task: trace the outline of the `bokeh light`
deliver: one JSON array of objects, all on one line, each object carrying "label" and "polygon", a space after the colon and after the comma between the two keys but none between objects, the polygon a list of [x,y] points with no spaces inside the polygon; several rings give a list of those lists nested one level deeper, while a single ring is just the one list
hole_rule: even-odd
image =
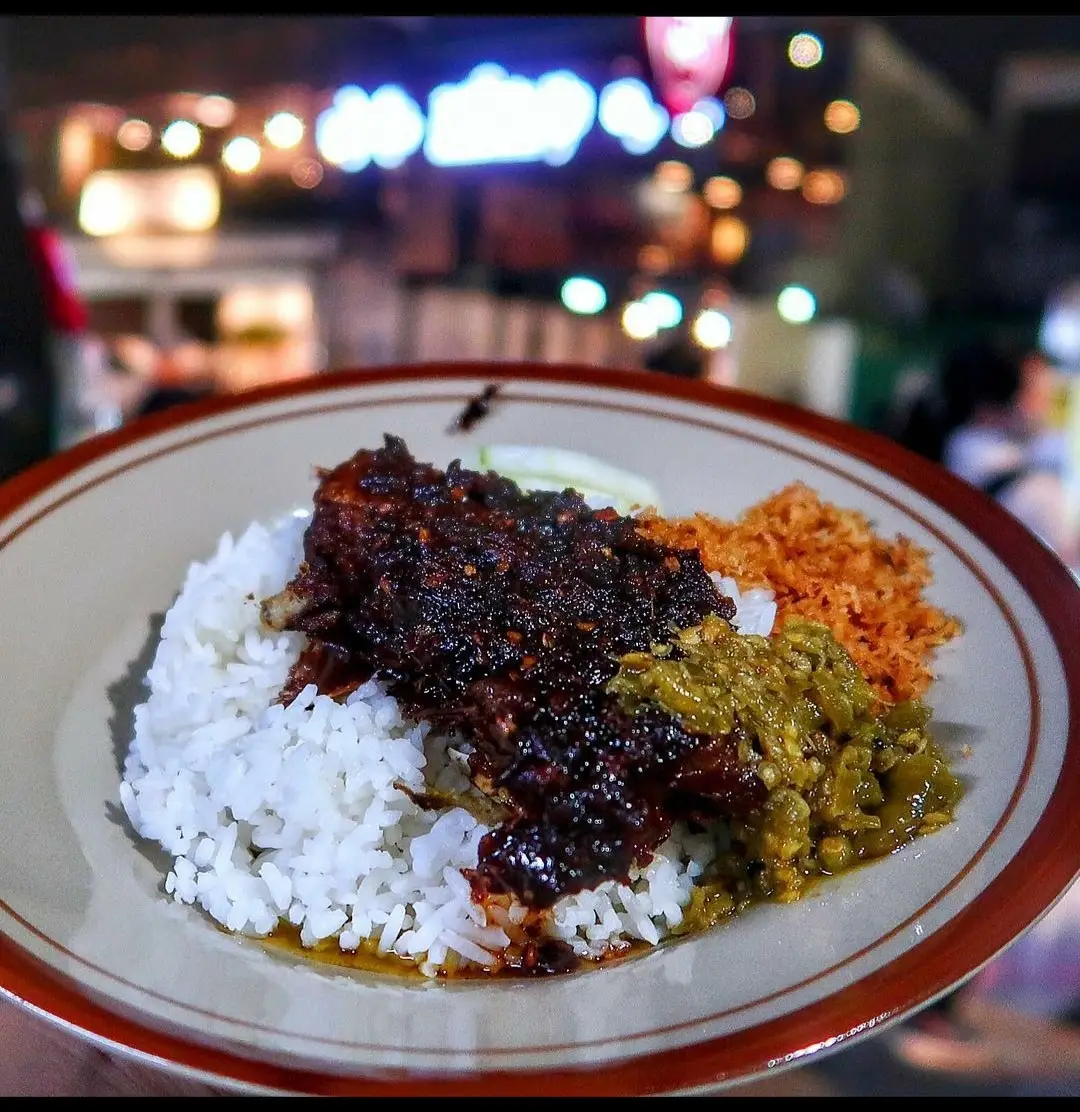
[{"label": "bokeh light", "polygon": [[824,113],[824,121],[827,129],[837,134],[848,134],[854,131],[861,125],[861,114],[859,109],[851,100],[841,99],[835,99],[826,106]]},{"label": "bokeh light", "polygon": [[706,308],[701,311],[694,320],[691,330],[693,337],[698,344],[707,349],[712,350],[726,347],[731,341],[733,331],[731,319],[718,309]]},{"label": "bokeh light", "polygon": [[262,155],[261,149],[255,140],[246,136],[239,136],[229,140],[223,148],[221,157],[224,165],[233,172],[239,174],[247,174],[253,172],[259,165]]},{"label": "bokeh light", "polygon": [[655,310],[641,300],[629,302],[624,308],[621,319],[623,329],[630,338],[641,341],[655,337],[659,328]]},{"label": "bokeh light", "polygon": [[801,162],[788,156],[779,156],[774,158],[766,165],[765,172],[766,182],[775,189],[787,191],[797,189],[801,183],[804,175],[804,168]]},{"label": "bokeh light", "polygon": [[267,119],[264,125],[264,135],[267,141],[276,148],[286,150],[296,147],[301,141],[305,132],[305,126],[303,120],[292,112],[282,111],[274,114]]},{"label": "bokeh light", "polygon": [[724,125],[726,114],[723,106],[714,98],[709,97],[698,101],[689,111],[679,114],[672,120],[671,129],[672,138],[680,145],[689,148],[695,148],[707,145]]},{"label": "bokeh light", "polygon": [[598,100],[597,117],[603,130],[619,140],[624,149],[630,154],[645,154],[652,150],[662,139],[669,125],[669,115],[664,107],[656,103],[648,86],[638,78],[626,76],[616,79],[605,86],[600,92]]},{"label": "bokeh light", "polygon": [[806,323],[812,319],[816,312],[816,300],[812,292],[803,286],[792,284],[784,287],[778,294],[776,303],[777,311],[782,319],[788,323],[797,324]]},{"label": "bokeh light", "polygon": [[747,119],[752,116],[756,109],[756,100],[752,93],[744,87],[738,86],[733,86],[726,91],[723,98],[723,105],[728,116],[738,120]]},{"label": "bokeh light", "polygon": [[220,194],[216,181],[207,169],[194,169],[194,175],[177,181],[169,196],[169,214],[172,224],[183,231],[192,232],[207,231],[217,222],[220,211]]},{"label": "bokeh light", "polygon": [[419,106],[404,90],[395,85],[385,85],[376,89],[370,100],[372,135],[372,160],[383,169],[394,169],[401,165],[420,148],[424,140],[425,120]]},{"label": "bokeh light", "polygon": [[749,243],[750,234],[748,225],[738,217],[733,215],[726,215],[717,219],[713,225],[710,237],[710,248],[713,258],[718,262],[725,265],[732,265],[740,260],[745,253]]},{"label": "bokeh light", "polygon": [[709,178],[704,184],[703,189],[704,200],[713,208],[723,210],[735,208],[742,201],[743,191],[741,185],[732,177],[721,175]]},{"label": "bokeh light", "polygon": [[715,127],[706,115],[695,110],[691,110],[678,115],[672,120],[671,129],[672,138],[679,145],[688,148],[697,148],[705,145],[713,139],[716,131]]},{"label": "bokeh light", "polygon": [[846,191],[845,179],[838,171],[830,169],[817,169],[806,174],[802,183],[802,193],[805,199],[812,204],[823,205],[835,204],[844,198]]},{"label": "bokeh light", "polygon": [[607,293],[602,284],[594,279],[583,276],[572,276],[563,283],[560,293],[561,301],[567,309],[578,314],[591,315],[601,312],[607,304]]},{"label": "bokeh light", "polygon": [[113,235],[127,230],[133,223],[136,217],[129,190],[124,182],[108,172],[99,172],[87,180],[81,192],[78,213],[79,226],[89,235],[98,236]]},{"label": "bokeh light", "polygon": [[316,187],[322,182],[324,175],[324,169],[322,165],[317,159],[309,158],[302,158],[293,163],[290,169],[290,178],[299,188],[312,189]]},{"label": "bokeh light", "polygon": [[117,141],[124,149],[135,152],[144,150],[150,145],[153,135],[152,128],[145,120],[134,118],[124,120],[117,132]]},{"label": "bokeh light", "polygon": [[179,119],[173,121],[166,126],[161,135],[161,144],[166,153],[177,159],[182,159],[191,157],[198,151],[201,144],[201,133],[198,126],[191,121],[184,119]]},{"label": "bokeh light", "polygon": [[817,36],[806,32],[801,32],[792,36],[789,42],[787,54],[791,63],[798,68],[810,68],[816,65],[822,60],[824,51],[822,42]]},{"label": "bokeh light", "polygon": [[[316,146],[325,161],[351,172],[362,170],[372,161],[386,169],[396,168],[419,149],[424,140],[425,122],[419,105],[398,86],[384,84],[370,96],[359,86],[344,86],[335,94],[332,105],[318,115],[315,127]],[[441,133],[435,146],[428,149],[429,160],[441,165],[469,161],[455,145],[456,139],[452,127],[450,132]]]},{"label": "bokeh light", "polygon": [[649,307],[653,312],[658,329],[674,328],[681,322],[683,315],[683,307],[678,298],[669,292],[661,290],[654,290],[646,294],[640,299],[641,303]]}]

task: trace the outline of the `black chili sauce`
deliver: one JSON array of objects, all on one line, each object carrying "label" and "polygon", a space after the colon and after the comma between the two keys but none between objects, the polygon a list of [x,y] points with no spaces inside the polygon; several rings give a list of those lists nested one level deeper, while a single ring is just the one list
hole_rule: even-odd
[{"label": "black chili sauce", "polygon": [[713,613],[730,620],[735,610],[704,571],[697,552],[669,549],[639,535],[633,520],[610,509],[591,510],[575,491],[525,493],[507,479],[450,464],[444,471],[414,459],[401,439],[387,435],[383,448],[362,451],[320,477],[300,569],[285,591],[263,605],[269,623],[308,634],[308,643],[280,695],[287,702],[309,682],[338,697],[376,674],[408,712],[448,731],[459,731],[471,742],[470,771],[474,783],[505,806],[507,817],[484,837],[471,882],[477,899],[510,892],[533,910],[612,878],[626,881],[631,864],[648,858],[680,818],[700,821],[745,813],[762,803],[766,789],[751,768],[739,762],[735,740],[694,733],[657,704],[629,711],[606,689],[623,654],[647,650]]}]

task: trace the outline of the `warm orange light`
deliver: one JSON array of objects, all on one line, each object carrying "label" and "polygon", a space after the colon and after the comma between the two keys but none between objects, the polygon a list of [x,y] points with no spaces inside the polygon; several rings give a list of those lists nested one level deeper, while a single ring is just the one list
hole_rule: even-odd
[{"label": "warm orange light", "polygon": [[64,188],[70,192],[77,191],[94,169],[95,153],[95,135],[93,127],[82,115],[74,114],[64,120],[60,130],[58,156],[60,177]]},{"label": "warm orange light", "polygon": [[689,189],[693,182],[693,172],[687,164],[676,160],[662,162],[657,165],[654,171],[654,179],[657,187],[667,192],[683,192]]},{"label": "warm orange light", "polygon": [[726,215],[717,219],[713,225],[710,241],[711,252],[716,261],[725,265],[731,265],[737,262],[744,254],[749,244],[750,234],[747,224],[735,215]]},{"label": "warm orange light", "polygon": [[824,113],[824,121],[827,128],[831,131],[838,134],[847,134],[853,132],[861,125],[861,112],[851,100],[837,99],[830,102],[827,106]]},{"label": "warm orange light", "polygon": [[715,209],[730,209],[736,207],[741,201],[743,194],[742,188],[736,180],[727,176],[715,176],[706,181],[703,188],[703,194],[707,203]]},{"label": "warm orange light", "polygon": [[802,183],[802,192],[805,199],[812,204],[827,205],[838,203],[846,194],[846,185],[843,177],[838,171],[827,169],[820,169],[807,173]]},{"label": "warm orange light", "polygon": [[770,186],[779,190],[793,190],[798,188],[802,180],[804,172],[804,166],[797,160],[791,157],[781,156],[772,159],[767,165],[765,171],[766,180]]},{"label": "warm orange light", "polygon": [[117,132],[117,141],[124,149],[135,152],[144,150],[151,144],[153,133],[149,123],[141,119],[132,118],[124,121],[120,126]]}]

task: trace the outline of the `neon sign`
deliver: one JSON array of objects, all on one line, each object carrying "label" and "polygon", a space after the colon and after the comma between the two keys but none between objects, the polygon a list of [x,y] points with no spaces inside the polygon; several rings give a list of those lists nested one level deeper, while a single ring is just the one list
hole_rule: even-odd
[{"label": "neon sign", "polygon": [[355,84],[339,88],[331,105],[318,115],[315,125],[315,143],[324,162],[354,173],[372,164],[388,169],[400,166],[419,150],[435,166],[460,166],[499,163],[545,162],[556,167],[569,162],[596,123],[629,153],[642,156],[656,148],[670,128],[675,141],[686,148],[706,145],[724,123],[724,109],[711,96],[700,99],[673,119],[642,79],[626,77],[611,81],[599,91],[567,69],[554,70],[535,79],[511,73],[495,63],[485,63],[474,68],[462,82],[438,85],[429,95],[427,118],[416,102],[397,85],[385,85],[370,94]]},{"label": "neon sign", "polygon": [[432,164],[443,166],[504,162],[544,162],[560,166],[571,159],[596,119],[597,95],[591,86],[566,69],[548,73],[534,81],[519,75],[511,75],[499,65],[487,64],[476,67],[462,83],[438,85],[430,95],[425,155]]},{"label": "neon sign", "polygon": [[657,17],[644,17],[646,45],[654,76],[666,106],[675,115],[690,111],[696,102],[715,93],[724,81],[732,60],[732,17]]},{"label": "neon sign", "polygon": [[601,125],[608,133],[619,139],[625,150],[632,154],[643,154],[652,150],[666,133],[670,117],[664,107],[655,103],[647,85],[638,78],[626,77],[610,82],[601,92],[599,99],[599,117]]},{"label": "neon sign", "polygon": [[387,85],[379,88],[370,96],[358,86],[345,86],[336,93],[333,104],[319,115],[316,122],[316,143],[320,153],[326,161],[348,171],[361,171],[372,161],[384,168],[396,168],[419,149],[424,136],[424,118],[419,106],[398,86]]}]

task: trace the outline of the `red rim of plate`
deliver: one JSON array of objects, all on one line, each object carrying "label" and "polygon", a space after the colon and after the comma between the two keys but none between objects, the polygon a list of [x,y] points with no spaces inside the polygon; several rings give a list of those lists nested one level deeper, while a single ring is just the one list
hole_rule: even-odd
[{"label": "red rim of plate", "polygon": [[[816,1049],[838,1046],[938,996],[985,964],[1049,909],[1080,873],[1080,728],[1070,712],[1063,768],[1046,808],[1025,844],[986,889],[948,923],[870,976],[796,1012],[692,1046],[594,1065],[559,1069],[491,1070],[422,1076],[407,1070],[381,1070],[377,1078],[284,1066],[196,1043],[137,1023],[88,998],[75,981],[60,974],[5,938],[0,949],[0,987],[19,1001],[93,1039],[217,1081],[293,1093],[377,1096],[647,1095],[719,1083],[736,1083],[813,1056]],[[669,398],[753,417],[810,437],[912,487],[966,527],[993,551],[1022,585],[1050,630],[1063,667],[1069,711],[1080,703],[1080,588],[1064,564],[1013,518],[976,489],[880,435],[837,420],[738,389],[639,371],[531,363],[451,362],[344,370],[195,402],[143,418],[46,459],[0,485],[0,521],[86,465],[161,433],[267,402],[371,385],[418,380],[567,383]]]}]

